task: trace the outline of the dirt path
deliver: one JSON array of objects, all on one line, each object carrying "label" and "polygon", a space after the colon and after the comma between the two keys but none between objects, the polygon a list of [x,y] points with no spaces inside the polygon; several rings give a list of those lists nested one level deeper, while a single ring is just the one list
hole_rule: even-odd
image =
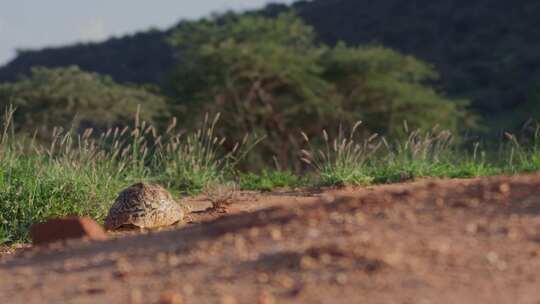
[{"label": "dirt path", "polygon": [[173,230],[132,235],[122,235],[104,242],[76,241],[46,249],[25,249],[0,258],[0,303],[158,303],[161,297],[164,303],[444,303],[540,303],[540,175],[445,181],[425,181],[408,184],[381,186],[364,189],[310,193],[242,194],[228,215],[200,212],[208,206],[208,202],[193,200],[189,202],[197,211],[189,217],[190,223]]}]

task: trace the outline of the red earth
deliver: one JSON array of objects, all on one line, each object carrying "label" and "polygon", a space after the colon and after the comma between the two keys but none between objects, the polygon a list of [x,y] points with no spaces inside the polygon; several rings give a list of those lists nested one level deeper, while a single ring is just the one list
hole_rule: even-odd
[{"label": "red earth", "polygon": [[106,241],[75,240],[43,247],[16,248],[0,255],[0,303],[300,303],[540,303],[540,174],[509,177],[481,178],[463,180],[423,180],[412,183],[337,190],[260,193],[241,192],[225,214],[206,210],[211,205],[202,198],[194,198],[186,201],[195,211],[188,216],[186,223],[163,231],[115,233]]}]

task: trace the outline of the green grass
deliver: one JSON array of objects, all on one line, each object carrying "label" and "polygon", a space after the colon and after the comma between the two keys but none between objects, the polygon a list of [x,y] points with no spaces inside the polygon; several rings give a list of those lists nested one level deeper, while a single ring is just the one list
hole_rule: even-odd
[{"label": "green grass", "polygon": [[515,135],[507,134],[507,139],[495,149],[482,148],[476,144],[471,152],[452,142],[452,137],[448,132],[438,130],[405,132],[408,136],[392,142],[377,135],[356,136],[359,123],[347,133],[341,128],[333,140],[324,130],[320,139],[310,139],[304,136],[307,148],[299,152],[308,169],[299,175],[286,171],[264,170],[259,174],[237,171],[236,165],[258,141],[238,143],[232,151],[226,151],[223,145],[226,140],[213,134],[219,119],[205,118],[200,130],[180,136],[175,120],[161,135],[151,126],[137,120],[131,128],[109,130],[101,134],[94,134],[90,129],[79,135],[70,130],[54,130],[51,144],[44,146],[14,134],[9,110],[0,130],[0,243],[29,242],[29,226],[51,217],[73,215],[90,216],[101,223],[117,194],[124,188],[138,181],[158,182],[177,195],[190,195],[200,193],[215,193],[215,200],[237,189],[267,191],[282,188],[292,189],[305,186],[359,186],[382,183],[400,182],[422,177],[465,178],[538,171],[540,167],[540,138],[538,130],[532,137],[519,139]]},{"label": "green grass", "polygon": [[3,158],[0,167],[0,203],[0,225],[0,241],[7,242],[27,241],[29,228],[32,223],[36,223],[53,216],[80,215],[86,215],[101,221],[106,213],[109,204],[114,198],[118,191],[129,184],[128,174],[112,178],[101,168],[81,167],[75,168],[59,163],[50,162],[44,158],[38,157],[18,158],[7,163]]},{"label": "green grass", "polygon": [[268,170],[264,169],[260,174],[248,173],[241,173],[239,177],[239,181],[240,189],[245,190],[271,191],[277,188],[294,188],[302,186],[307,184],[307,180],[303,179],[298,176],[286,171],[278,171]]},{"label": "green grass", "polygon": [[314,146],[305,133],[301,133],[309,149],[301,151],[303,161],[314,169],[318,176],[317,185],[322,186],[366,185],[371,184],[374,180],[373,176],[369,176],[369,162],[377,153],[382,143],[374,143],[378,136],[374,135],[359,141],[355,137],[355,133],[362,122],[358,122],[353,127],[348,137],[340,126],[336,139],[331,140],[325,129],[322,134],[324,144]]},{"label": "green grass", "polygon": [[164,134],[159,135],[153,127],[137,120],[133,128],[113,129],[101,134],[93,134],[89,129],[79,136],[72,131],[53,130],[53,141],[46,147],[29,140],[20,140],[14,133],[10,124],[12,112],[8,111],[0,136],[0,243],[25,242],[29,240],[29,227],[34,223],[41,222],[51,217],[71,215],[82,215],[89,216],[101,222],[117,194],[124,188],[138,181],[160,182],[175,194],[194,194],[199,193],[210,184],[222,183],[232,178],[235,164],[246,152],[249,147],[247,140],[243,143],[239,143],[233,151],[226,153],[222,147],[224,140],[215,136],[214,129],[219,117],[211,121],[206,117],[201,128],[192,134],[179,135],[174,120]]},{"label": "green grass", "polygon": [[424,177],[453,178],[467,178],[505,174],[514,174],[524,172],[534,172],[540,170],[540,129],[537,128],[533,135],[519,140],[515,135],[506,134],[508,140],[499,144],[499,148],[493,149],[486,148],[481,149],[479,144],[474,145],[472,151],[468,151],[459,145],[453,143],[453,137],[449,132],[435,128],[423,132],[419,130],[409,131],[405,123],[404,129],[405,137],[391,142],[375,134],[358,138],[354,135],[361,123],[357,123],[347,135],[341,127],[335,138],[331,139],[325,130],[322,134],[322,145],[312,145],[310,139],[303,135],[309,148],[302,151],[302,160],[312,168],[318,175],[318,185],[327,186],[361,186],[371,184],[392,183],[406,181]]}]

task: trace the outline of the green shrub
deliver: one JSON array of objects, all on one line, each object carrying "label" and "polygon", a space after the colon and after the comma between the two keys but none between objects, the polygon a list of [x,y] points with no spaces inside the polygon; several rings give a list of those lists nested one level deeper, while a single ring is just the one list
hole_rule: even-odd
[{"label": "green shrub", "polygon": [[301,139],[297,136],[301,131],[311,137],[316,136],[322,128],[333,129],[340,123],[351,124],[359,120],[366,122],[366,133],[378,132],[395,136],[403,119],[416,128],[431,126],[436,123],[453,130],[465,115],[464,107],[467,102],[451,100],[430,86],[438,77],[436,71],[429,65],[417,59],[383,47],[373,46],[354,48],[341,43],[334,47],[318,44],[314,30],[294,14],[286,13],[275,17],[223,15],[213,19],[183,23],[170,37],[170,42],[178,51],[181,60],[176,69],[172,87],[184,110],[180,112],[187,122],[206,112],[222,112],[224,125],[220,133],[226,137],[238,142],[245,133],[264,135],[268,139],[256,147],[257,158],[251,159],[251,167],[260,167],[262,163],[268,165],[276,158],[280,166],[301,168],[296,153],[301,146]]},{"label": "green shrub", "polygon": [[[160,122],[166,114],[166,98],[159,94],[141,86],[123,85],[115,83],[110,77],[83,71],[74,66],[61,68],[48,68],[36,67],[31,70],[31,75],[11,83],[0,83],[0,104],[11,104],[18,109],[14,116],[14,120],[17,130],[32,135],[37,131],[37,136],[49,141],[52,127],[60,127],[64,130],[73,129],[81,132],[90,127],[96,131],[103,131],[116,126],[124,126],[132,121],[134,113],[138,112],[141,119],[154,123]],[[5,109],[0,108],[0,113]]]}]

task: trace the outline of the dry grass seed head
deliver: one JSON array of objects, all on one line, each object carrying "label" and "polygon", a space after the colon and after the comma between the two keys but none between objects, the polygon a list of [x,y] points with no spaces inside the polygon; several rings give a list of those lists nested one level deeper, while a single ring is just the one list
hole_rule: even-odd
[{"label": "dry grass seed head", "polygon": [[206,197],[210,200],[213,209],[219,211],[226,211],[228,207],[233,203],[236,198],[238,192],[237,185],[231,182],[232,183],[221,183],[209,184],[205,186],[204,193]]}]

